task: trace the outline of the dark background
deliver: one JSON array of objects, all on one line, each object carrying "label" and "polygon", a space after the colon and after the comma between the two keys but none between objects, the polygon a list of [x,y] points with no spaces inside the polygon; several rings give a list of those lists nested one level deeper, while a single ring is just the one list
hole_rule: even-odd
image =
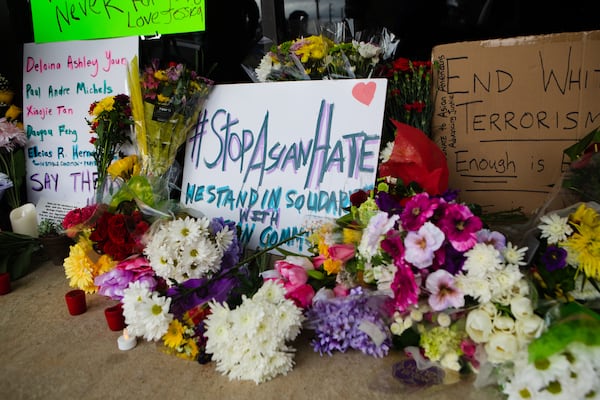
[{"label": "dark background", "polygon": [[[354,20],[356,30],[363,32],[366,38],[385,27],[394,33],[400,40],[395,56],[423,60],[429,59],[432,47],[439,44],[484,39],[539,34],[593,30],[600,29],[600,17],[596,11],[597,0],[575,0],[569,1],[547,0],[345,0],[345,16]],[[206,28],[204,32],[176,35],[166,35],[156,41],[140,41],[140,62],[145,65],[153,58],[185,62],[194,65],[199,73],[214,80],[218,83],[248,82],[248,77],[239,65],[244,61],[257,62],[263,49],[256,44],[262,35],[260,18],[255,0],[206,0]],[[34,41],[29,0],[0,0],[0,30],[3,46],[0,64],[0,72],[10,80],[16,93],[14,103],[21,105],[22,43]],[[275,43],[289,39],[285,34],[288,25],[283,12],[276,15],[277,38],[271,38]],[[273,0],[275,10],[283,10],[283,0]]]}]

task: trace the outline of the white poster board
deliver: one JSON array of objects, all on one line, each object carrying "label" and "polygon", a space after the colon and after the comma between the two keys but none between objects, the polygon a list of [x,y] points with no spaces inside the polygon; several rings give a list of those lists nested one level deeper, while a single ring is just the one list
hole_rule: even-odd
[{"label": "white poster board", "polygon": [[[345,214],[344,208],[350,205],[349,196],[358,189],[370,189],[374,185],[377,168],[387,81],[383,79],[275,82],[245,84],[217,85],[212,91],[200,119],[196,134],[189,138],[186,148],[181,200],[182,206],[200,211],[210,217],[221,217],[237,222],[241,230],[241,241],[252,249],[268,247],[304,231],[307,218],[336,218]],[[305,253],[307,246],[305,238],[301,237],[287,243],[285,249]]]},{"label": "white poster board", "polygon": [[86,120],[91,103],[111,95],[129,93],[127,85],[127,65],[138,53],[138,37],[127,37],[117,39],[63,42],[42,44],[28,43],[24,45],[23,94],[23,119],[28,141],[25,151],[26,165],[26,184],[28,200],[36,205],[41,199],[80,206],[93,202],[97,171],[93,155],[94,147],[90,142],[91,137]]}]

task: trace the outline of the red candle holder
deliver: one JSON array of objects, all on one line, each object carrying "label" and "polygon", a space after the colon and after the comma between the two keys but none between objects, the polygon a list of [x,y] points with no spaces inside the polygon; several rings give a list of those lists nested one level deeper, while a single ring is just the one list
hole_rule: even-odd
[{"label": "red candle holder", "polygon": [[3,273],[0,273],[0,295],[4,295],[9,293],[11,290],[10,278],[10,274],[7,272]]},{"label": "red candle holder", "polygon": [[79,315],[85,313],[87,309],[86,299],[84,290],[76,289],[66,293],[65,298],[67,304],[68,310],[71,315]]},{"label": "red candle holder", "polygon": [[122,331],[125,327],[125,318],[123,314],[122,304],[120,303],[116,305],[105,309],[105,316],[108,326],[111,331]]}]

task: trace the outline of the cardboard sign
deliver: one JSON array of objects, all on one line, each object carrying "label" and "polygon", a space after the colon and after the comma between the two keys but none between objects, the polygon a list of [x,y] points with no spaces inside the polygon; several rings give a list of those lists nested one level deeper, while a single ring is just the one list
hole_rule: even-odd
[{"label": "cardboard sign", "polygon": [[600,31],[593,31],[449,44],[433,48],[432,60],[439,63],[436,80],[436,105],[432,125],[434,139],[447,156],[450,172],[450,186],[460,190],[461,200],[479,204],[487,211],[504,211],[520,207],[526,212],[532,212],[546,202],[549,193],[567,167],[568,160],[563,158],[563,150],[600,125]]},{"label": "cardboard sign", "polygon": [[63,0],[59,1],[31,0],[32,18],[34,30],[34,39],[36,43],[89,39],[96,39],[132,36],[181,33],[205,30],[205,0],[173,0],[165,1],[143,0]]},{"label": "cardboard sign", "polygon": [[[196,134],[189,139],[186,148],[181,203],[186,207],[198,210],[211,217],[223,217],[237,222],[241,229],[242,241],[253,249],[270,247],[285,239],[305,231],[307,221],[313,218],[336,218],[346,213],[343,209],[350,205],[349,196],[358,189],[368,189],[374,186],[377,167],[387,81],[383,79],[306,81],[216,85],[201,116]],[[287,250],[307,253],[307,244],[303,236],[288,243]]]},{"label": "cardboard sign", "polygon": [[28,200],[36,204],[42,197],[50,201],[67,202],[76,206],[83,206],[93,201],[97,171],[93,155],[94,147],[90,142],[90,129],[86,121],[91,103],[109,96],[129,92],[126,79],[127,67],[131,59],[138,54],[138,37],[128,38],[41,44],[27,43],[24,48],[23,95],[23,121],[28,140],[25,150],[26,164],[26,184]]}]

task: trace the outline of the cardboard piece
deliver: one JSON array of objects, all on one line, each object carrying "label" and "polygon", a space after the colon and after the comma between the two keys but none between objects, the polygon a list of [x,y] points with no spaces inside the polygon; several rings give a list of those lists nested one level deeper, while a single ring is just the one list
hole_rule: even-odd
[{"label": "cardboard piece", "polygon": [[508,210],[520,207],[527,213],[532,213],[545,203],[552,189],[568,166],[568,159],[563,156],[563,150],[600,125],[600,31],[590,31],[449,44],[434,47],[431,60],[440,64],[435,79],[435,109],[432,125],[433,138],[447,156],[450,172],[450,187],[460,189],[460,200],[479,204],[487,212]]},{"label": "cardboard piece", "polygon": [[[369,189],[374,186],[380,144],[387,79],[343,80],[303,81],[218,85],[212,91],[199,122],[197,132],[188,139],[184,164],[181,202],[184,207],[198,210],[210,217],[221,217],[237,222],[241,230],[241,241],[252,249],[269,247],[306,230],[307,221],[316,218],[337,218],[345,214],[345,208],[350,206],[350,194],[359,189]],[[306,254],[309,247],[303,236],[283,246],[288,250]]]}]

